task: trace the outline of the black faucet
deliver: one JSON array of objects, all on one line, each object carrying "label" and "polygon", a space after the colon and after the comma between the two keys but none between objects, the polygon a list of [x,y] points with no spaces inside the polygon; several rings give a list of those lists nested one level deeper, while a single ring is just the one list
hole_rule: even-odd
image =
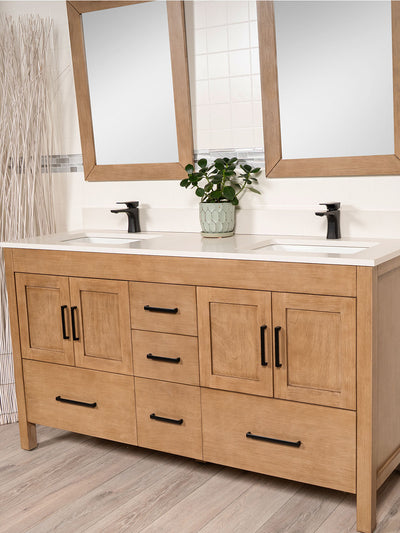
[{"label": "black faucet", "polygon": [[327,231],[327,239],[341,239],[340,222],[340,202],[334,202],[332,203],[321,203],[318,205],[324,205],[327,207],[327,211],[321,212],[316,212],[315,215],[320,216],[326,216],[328,224]]},{"label": "black faucet", "polygon": [[131,201],[127,202],[117,202],[117,204],[124,204],[128,207],[124,209],[115,209],[110,211],[113,213],[126,213],[128,217],[128,232],[130,233],[141,232],[140,224],[139,219],[139,212],[138,208],[139,202],[137,201]]}]

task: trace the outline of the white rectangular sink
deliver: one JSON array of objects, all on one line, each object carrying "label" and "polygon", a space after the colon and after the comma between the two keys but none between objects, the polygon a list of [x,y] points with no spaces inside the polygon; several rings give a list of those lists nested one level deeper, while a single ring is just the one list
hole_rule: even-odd
[{"label": "white rectangular sink", "polygon": [[77,236],[69,239],[62,240],[61,242],[67,244],[73,245],[78,244],[106,244],[117,245],[128,244],[157,237],[159,235],[149,235],[137,234],[131,233],[132,237],[128,237],[128,235],[118,235],[112,236],[97,234],[85,234],[81,236]]},{"label": "white rectangular sink", "polygon": [[366,250],[376,245],[378,243],[370,242],[344,241],[339,240],[335,242],[326,242],[319,240],[308,240],[299,238],[299,240],[274,239],[257,246],[252,250],[256,253],[267,254],[271,252],[280,253],[291,253],[303,255],[316,254],[320,255],[331,254],[342,254],[353,255]]}]

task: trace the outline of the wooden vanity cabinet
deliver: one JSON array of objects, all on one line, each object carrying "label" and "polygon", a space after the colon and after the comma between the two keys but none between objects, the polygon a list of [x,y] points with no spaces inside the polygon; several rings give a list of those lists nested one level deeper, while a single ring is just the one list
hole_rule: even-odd
[{"label": "wooden vanity cabinet", "polygon": [[400,329],[397,324],[400,313],[400,258],[393,259],[376,267],[189,258],[26,249],[5,249],[6,270],[22,448],[29,449],[36,447],[36,422],[205,460],[357,494],[357,529],[364,533],[372,533],[375,526],[376,491],[400,462]]}]

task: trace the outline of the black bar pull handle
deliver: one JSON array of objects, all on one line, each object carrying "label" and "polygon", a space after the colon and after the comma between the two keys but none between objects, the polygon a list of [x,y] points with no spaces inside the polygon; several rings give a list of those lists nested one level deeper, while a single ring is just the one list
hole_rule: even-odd
[{"label": "black bar pull handle", "polygon": [[295,442],[293,441],[288,441],[266,437],[258,435],[252,434],[251,432],[247,432],[246,437],[251,439],[264,441],[283,445],[292,447],[299,448],[302,444],[300,440]]},{"label": "black bar pull handle", "polygon": [[63,339],[66,340],[70,339],[66,332],[65,310],[69,306],[65,305],[62,305],[61,308],[61,315],[62,327],[62,331]]},{"label": "black bar pull handle", "polygon": [[54,399],[59,402],[71,404],[85,407],[92,408],[96,408],[97,404],[96,402],[90,403],[80,401],[64,398],[60,396],[58,396]]},{"label": "black bar pull handle", "polygon": [[76,332],[75,313],[76,309],[77,311],[77,306],[72,306],[71,309],[71,319],[73,340],[78,342],[79,338],[79,337]]},{"label": "black bar pull handle", "polygon": [[280,334],[281,326],[278,326],[274,328],[275,346],[275,367],[279,368],[282,367],[282,363],[280,361],[280,348],[279,344],[280,338]]},{"label": "black bar pull handle", "polygon": [[263,366],[267,366],[268,364],[267,360],[266,362],[265,343],[265,332],[267,328],[267,325],[264,325],[260,326],[260,331],[261,351],[261,365]]},{"label": "black bar pull handle", "polygon": [[180,357],[172,358],[173,357],[159,356],[153,355],[152,353],[148,353],[146,357],[151,360],[167,362],[177,364],[181,361],[181,358]]},{"label": "black bar pull handle", "polygon": [[178,308],[167,308],[153,307],[145,304],[144,309],[146,311],[162,313],[177,314],[178,312]]},{"label": "black bar pull handle", "polygon": [[153,413],[151,414],[150,415],[150,419],[173,424],[178,425],[182,425],[184,420],[182,419],[173,419],[159,416],[154,413]]}]

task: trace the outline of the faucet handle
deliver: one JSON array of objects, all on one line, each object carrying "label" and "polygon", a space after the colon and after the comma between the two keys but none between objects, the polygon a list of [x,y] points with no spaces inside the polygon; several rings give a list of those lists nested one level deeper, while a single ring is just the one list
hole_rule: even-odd
[{"label": "faucet handle", "polygon": [[332,202],[328,203],[319,203],[319,205],[324,205],[327,207],[328,211],[336,211],[340,209],[341,203],[339,202]]},{"label": "faucet handle", "polygon": [[139,202],[137,201],[130,201],[126,202],[115,202],[118,204],[124,204],[128,207],[126,208],[137,208],[139,204]]}]

